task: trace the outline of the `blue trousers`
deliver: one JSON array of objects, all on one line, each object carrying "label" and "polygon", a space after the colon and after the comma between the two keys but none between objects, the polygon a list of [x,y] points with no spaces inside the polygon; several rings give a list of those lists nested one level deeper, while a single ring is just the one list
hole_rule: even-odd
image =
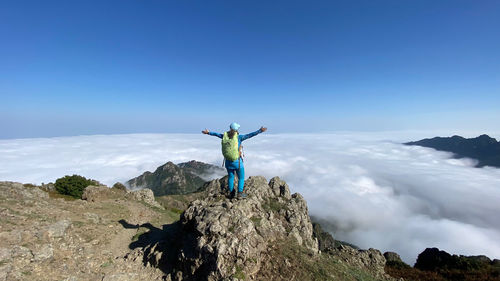
[{"label": "blue trousers", "polygon": [[228,168],[226,167],[228,174],[228,183],[229,191],[232,192],[234,188],[234,177],[235,179],[234,173],[237,173],[239,179],[238,184],[238,192],[243,192],[244,186],[244,176],[245,178],[244,167],[242,166],[238,169]]}]

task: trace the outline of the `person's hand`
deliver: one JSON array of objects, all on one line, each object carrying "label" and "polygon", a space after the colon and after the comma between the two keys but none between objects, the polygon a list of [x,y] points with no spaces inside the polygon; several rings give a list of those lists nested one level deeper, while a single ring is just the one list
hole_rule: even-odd
[{"label": "person's hand", "polygon": [[206,129],[201,132],[204,134],[209,134],[209,131]]},{"label": "person's hand", "polygon": [[260,128],[261,132],[263,132],[267,131],[267,128],[266,127],[262,127]]}]

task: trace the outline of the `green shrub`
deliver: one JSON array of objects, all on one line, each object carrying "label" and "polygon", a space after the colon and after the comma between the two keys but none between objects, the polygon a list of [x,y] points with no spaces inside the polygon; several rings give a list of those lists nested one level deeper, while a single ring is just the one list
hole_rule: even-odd
[{"label": "green shrub", "polygon": [[98,184],[96,180],[87,179],[82,176],[76,175],[68,176],[68,175],[63,177],[56,180],[55,184],[55,188],[58,193],[71,196],[77,198],[81,198],[85,188],[90,185],[94,185]]}]

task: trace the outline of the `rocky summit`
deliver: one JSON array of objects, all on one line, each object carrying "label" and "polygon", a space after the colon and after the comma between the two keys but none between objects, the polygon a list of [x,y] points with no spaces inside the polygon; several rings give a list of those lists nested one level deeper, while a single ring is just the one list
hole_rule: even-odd
[{"label": "rocky summit", "polygon": [[240,272],[250,278],[258,275],[265,255],[270,245],[277,240],[289,238],[293,239],[297,244],[310,250],[312,254],[318,254],[318,242],[313,236],[312,226],[308,213],[306,203],[300,194],[291,195],[287,184],[277,178],[272,178],[268,185],[264,177],[252,177],[247,180],[247,192],[250,196],[243,200],[225,200],[224,193],[225,181],[221,182],[217,180],[210,182],[207,188],[207,199],[194,201],[181,217],[181,222],[184,234],[179,256],[182,274],[185,278],[196,280],[204,276],[209,280],[218,280],[231,277]]}]

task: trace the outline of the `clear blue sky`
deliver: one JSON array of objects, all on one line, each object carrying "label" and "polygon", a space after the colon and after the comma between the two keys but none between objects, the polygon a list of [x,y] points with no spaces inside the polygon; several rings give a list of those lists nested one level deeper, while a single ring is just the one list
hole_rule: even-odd
[{"label": "clear blue sky", "polygon": [[198,132],[205,128],[222,131],[233,121],[239,122],[245,132],[266,124],[272,132],[305,132],[347,130],[470,129],[489,131],[497,128],[500,112],[500,0],[403,1],[151,1],[33,1],[13,0],[0,2],[0,138],[37,137],[69,135],[156,132]]}]

